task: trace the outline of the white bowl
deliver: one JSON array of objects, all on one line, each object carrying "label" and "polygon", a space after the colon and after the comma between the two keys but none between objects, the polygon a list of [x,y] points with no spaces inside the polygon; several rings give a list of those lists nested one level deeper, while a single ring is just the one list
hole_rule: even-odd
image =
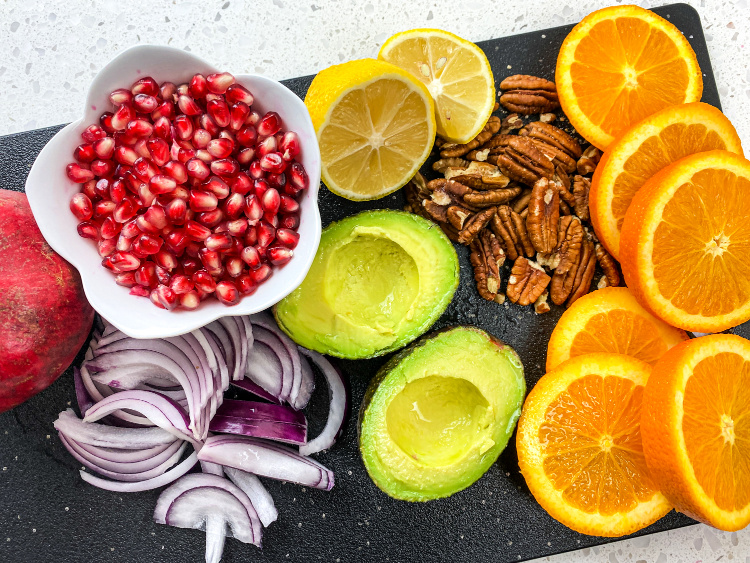
[{"label": "white bowl", "polygon": [[293,130],[299,134],[302,149],[300,159],[309,177],[309,188],[302,193],[301,205],[300,240],[291,261],[281,268],[275,268],[271,278],[259,286],[254,294],[243,297],[236,306],[227,306],[214,299],[207,299],[194,311],[177,310],[166,311],[157,307],[147,298],[129,295],[129,289],[116,285],[113,274],[103,267],[94,242],[77,235],[77,220],[69,210],[69,199],[82,188],[68,179],[65,170],[67,163],[74,162],[73,153],[75,147],[84,142],[80,135],[89,124],[98,124],[101,113],[113,110],[107,96],[113,89],[127,87],[141,77],[151,76],[160,83],[167,80],[179,84],[187,81],[196,73],[208,74],[232,69],[217,69],[202,59],[181,50],[160,46],[136,46],[122,52],[101,70],[90,85],[82,118],[70,124],[55,135],[39,154],[28,176],[25,189],[34,216],[43,235],[52,248],[79,270],[87,298],[96,311],[122,331],[133,338],[153,338],[174,336],[191,331],[224,316],[253,314],[272,306],[300,285],[312,264],[320,240],[321,224],[317,201],[320,178],[320,155],[315,132],[305,105],[296,94],[278,82],[261,76],[236,74],[236,81],[251,91],[255,98],[252,108],[262,115],[269,110],[279,112],[286,130]]}]

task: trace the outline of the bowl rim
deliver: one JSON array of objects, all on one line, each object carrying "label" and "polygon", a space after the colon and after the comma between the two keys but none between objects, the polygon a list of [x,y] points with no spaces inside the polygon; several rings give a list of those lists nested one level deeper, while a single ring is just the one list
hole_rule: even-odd
[{"label": "bowl rim", "polygon": [[[90,83],[86,94],[83,115],[60,130],[47,142],[34,161],[25,183],[25,189],[32,213],[42,234],[49,245],[79,272],[85,294],[89,302],[98,313],[122,332],[133,338],[166,338],[190,332],[225,316],[249,315],[267,309],[285,297],[301,284],[313,263],[319,245],[322,228],[317,198],[320,185],[320,153],[313,125],[303,100],[281,82],[255,74],[233,74],[239,83],[253,82],[255,91],[270,89],[274,95],[286,96],[286,102],[294,106],[313,142],[305,142],[304,151],[309,153],[307,160],[315,163],[313,168],[306,166],[309,182],[304,204],[309,207],[307,220],[312,223],[312,231],[305,234],[304,253],[295,254],[294,259],[284,266],[294,265],[292,278],[284,283],[270,283],[270,294],[259,300],[256,293],[243,297],[235,306],[226,306],[217,301],[206,304],[192,311],[177,310],[169,311],[158,309],[148,299],[127,295],[128,299],[121,299],[113,292],[109,300],[90,270],[91,256],[82,256],[66,245],[66,236],[79,236],[74,231],[72,235],[61,232],[54,221],[48,222],[54,211],[50,209],[52,202],[46,195],[57,185],[46,171],[61,166],[60,173],[65,182],[70,182],[64,174],[65,163],[58,163],[58,151],[63,144],[69,148],[71,158],[73,148],[81,142],[76,132],[84,123],[97,123],[103,109],[96,109],[102,98],[102,82],[112,76],[117,77],[117,69],[134,57],[153,60],[166,57],[183,59],[189,66],[191,75],[195,72],[220,72],[214,66],[194,54],[172,47],[156,45],[137,45],[122,50],[101,69]],[[153,309],[152,313],[160,316],[158,326],[146,321],[138,322],[138,316],[127,306],[133,303],[129,299],[139,299]],[[99,267],[100,258],[94,245],[89,245]],[[114,308],[111,304],[112,297],[119,302]],[[111,277],[112,288],[120,288]],[[52,159],[54,166],[45,166]],[[131,77],[119,81],[125,84]],[[66,207],[63,213],[69,213]]]}]

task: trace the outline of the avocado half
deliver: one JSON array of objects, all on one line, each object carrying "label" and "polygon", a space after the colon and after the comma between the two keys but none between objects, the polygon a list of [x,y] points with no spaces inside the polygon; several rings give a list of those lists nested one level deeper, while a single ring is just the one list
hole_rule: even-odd
[{"label": "avocado half", "polygon": [[359,414],[359,443],[362,459],[373,482],[390,497],[410,501],[426,501],[449,496],[471,485],[489,469],[506,446],[520,415],[525,392],[524,370],[519,357],[513,349],[480,329],[461,326],[431,334],[395,356],[383,366],[370,383]]},{"label": "avocado half", "polygon": [[350,359],[363,359],[382,355],[403,347],[427,331],[445,310],[452,299],[459,280],[459,266],[456,252],[452,244],[436,224],[416,215],[393,210],[376,210],[363,212],[331,224],[323,231],[318,251],[309,272],[301,285],[274,307],[274,314],[279,325],[296,343],[324,354]]}]

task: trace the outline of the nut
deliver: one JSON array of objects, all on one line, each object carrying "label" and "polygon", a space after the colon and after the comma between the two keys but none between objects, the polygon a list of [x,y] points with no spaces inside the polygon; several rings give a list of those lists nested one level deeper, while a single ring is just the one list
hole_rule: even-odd
[{"label": "nut", "polygon": [[423,200],[430,197],[431,193],[427,188],[424,177],[418,172],[405,187],[405,198],[407,202],[404,208],[404,210],[421,216],[425,218],[432,219],[432,217],[427,213],[422,204]]},{"label": "nut", "polygon": [[491,148],[487,161],[494,164],[508,177],[512,180],[531,186],[542,177],[552,179],[555,170],[553,165],[544,153],[539,150],[532,141],[524,137],[508,135],[499,135],[492,138],[484,147]]},{"label": "nut", "polygon": [[539,115],[539,120],[544,123],[553,123],[556,119],[556,114],[552,113],[544,113]]},{"label": "nut", "polygon": [[497,239],[493,233],[484,229],[479,236],[471,243],[470,261],[474,269],[474,274],[480,296],[489,301],[495,300],[500,287],[500,270],[505,260],[505,255]]},{"label": "nut", "polygon": [[496,214],[491,223],[491,228],[495,235],[502,241],[506,254],[511,260],[515,260],[520,256],[525,256],[530,257],[534,255],[534,249],[528,236],[525,222],[520,216],[507,205],[499,206]]},{"label": "nut", "polygon": [[519,131],[519,135],[526,136],[537,139],[562,151],[574,159],[578,159],[582,155],[582,150],[579,143],[572,137],[559,128],[547,123],[538,121],[530,123]]},{"label": "nut", "polygon": [[452,158],[448,158],[440,159],[433,163],[432,169],[440,173],[444,173],[447,169],[452,168],[465,168],[469,166],[469,161],[458,157],[454,157]]},{"label": "nut", "polygon": [[573,191],[574,200],[573,205],[576,215],[584,221],[590,221],[589,200],[589,193],[591,185],[591,181],[589,179],[579,175],[576,175],[573,180]]},{"label": "nut", "polygon": [[616,287],[620,285],[621,278],[617,267],[617,263],[614,259],[599,242],[595,246],[595,252],[596,258],[605,275],[603,278],[606,282],[606,287]]},{"label": "nut", "polygon": [[520,213],[522,211],[526,208],[531,197],[532,190],[529,188],[524,188],[517,198],[512,201],[511,207],[516,213]]},{"label": "nut", "polygon": [[549,293],[546,291],[535,301],[534,305],[535,313],[538,314],[543,314],[548,312],[551,310],[549,305],[547,301]]},{"label": "nut", "polygon": [[571,157],[564,151],[537,139],[532,138],[531,141],[552,163],[557,168],[561,168],[566,173],[570,173],[576,171],[576,160]]},{"label": "nut", "polygon": [[580,257],[582,244],[584,236],[584,231],[581,222],[577,217],[571,216],[560,217],[559,226],[559,232],[558,236],[559,242],[557,253],[559,260],[558,264],[555,269],[555,275],[562,275],[576,267]]},{"label": "nut", "polygon": [[595,270],[596,260],[594,243],[587,239],[583,242],[581,258],[578,266],[573,284],[573,290],[567,301],[566,305],[569,307],[579,298],[589,293]]},{"label": "nut", "polygon": [[550,282],[550,278],[546,273],[543,268],[536,263],[520,255],[515,261],[508,282],[506,293],[507,297],[513,302],[525,306],[535,302],[544,292]]},{"label": "nut", "polygon": [[481,208],[490,206],[494,206],[507,203],[520,194],[521,188],[517,186],[501,189],[489,190],[481,192],[476,192],[465,195],[464,200],[467,204]]},{"label": "nut", "polygon": [[492,219],[495,215],[497,211],[497,207],[489,207],[491,208],[484,209],[473,215],[465,222],[463,227],[458,234],[458,243],[466,245],[470,244]]},{"label": "nut", "polygon": [[491,116],[485,126],[475,138],[464,144],[448,143],[443,144],[440,148],[440,154],[441,158],[459,157],[464,155],[483,144],[487,141],[500,130],[501,123],[499,117],[495,116]]},{"label": "nut", "polygon": [[590,145],[582,154],[577,163],[577,170],[580,175],[585,175],[593,173],[601,158],[602,153],[599,149],[592,145]]},{"label": "nut", "polygon": [[510,181],[508,177],[501,173],[498,167],[492,164],[485,162],[470,162],[465,168],[447,168],[444,173],[446,179],[455,181],[475,189],[486,190],[506,187]]},{"label": "nut", "polygon": [[525,75],[515,75],[504,79],[499,86],[503,92],[499,99],[501,105],[509,111],[527,115],[537,113],[547,113],[559,108],[559,103],[556,88],[554,83],[541,78]]},{"label": "nut", "polygon": [[521,129],[524,125],[523,120],[515,113],[511,113],[503,119],[499,133],[502,135],[508,134],[512,131],[517,129]]},{"label": "nut", "polygon": [[551,254],[557,247],[560,200],[556,185],[546,178],[542,178],[534,185],[528,207],[528,215],[526,221],[526,225],[529,237],[536,251],[545,254]]}]

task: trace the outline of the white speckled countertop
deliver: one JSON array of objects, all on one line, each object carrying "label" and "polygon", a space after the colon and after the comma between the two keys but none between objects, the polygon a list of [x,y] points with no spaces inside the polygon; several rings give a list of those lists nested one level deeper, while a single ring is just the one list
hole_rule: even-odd
[{"label": "white speckled countertop", "polygon": [[[376,55],[380,44],[389,36],[408,27],[440,27],[476,41],[576,22],[593,10],[615,2],[562,0],[465,0],[450,3],[436,0],[412,0],[404,5],[399,1],[273,0],[130,1],[114,0],[0,0],[0,135],[73,121],[80,114],[87,85],[102,66],[123,48],[140,43],[165,44],[189,50],[230,71],[260,73],[278,80],[313,73],[324,67],[350,59]],[[744,111],[750,103],[750,2],[746,0],[690,0],[700,13],[724,110],[736,127],[745,147],[750,147],[750,112]],[[704,563],[722,560],[750,563],[750,530],[727,534],[704,526],[691,527],[538,560],[551,563],[588,562],[621,563]],[[633,2],[648,8],[670,2],[650,0]]]}]

